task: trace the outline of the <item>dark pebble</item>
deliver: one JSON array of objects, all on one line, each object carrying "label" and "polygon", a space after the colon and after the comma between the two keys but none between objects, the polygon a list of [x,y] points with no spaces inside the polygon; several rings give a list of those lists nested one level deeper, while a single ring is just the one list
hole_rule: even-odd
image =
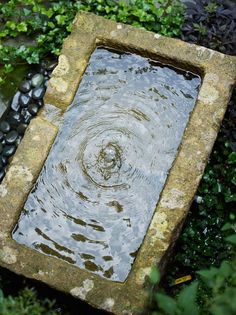
[{"label": "dark pebble", "polygon": [[27,110],[27,109],[24,108],[21,112],[23,123],[29,124],[30,120],[31,120],[32,116]]},{"label": "dark pebble", "polygon": [[26,76],[27,79],[32,79],[32,77],[33,77],[35,73],[30,71]]},{"label": "dark pebble", "polygon": [[37,100],[37,104],[39,107],[43,107],[44,105],[44,101],[42,98],[41,100]]},{"label": "dark pebble", "polygon": [[45,92],[45,88],[43,87],[38,87],[37,89],[36,87],[33,91],[32,97],[36,100],[42,99],[44,96]]},{"label": "dark pebble", "polygon": [[20,84],[19,89],[22,93],[26,93],[30,91],[31,87],[31,82],[27,80],[24,81]]},{"label": "dark pebble", "polygon": [[28,108],[29,113],[33,116],[35,116],[37,114],[38,110],[39,109],[37,105],[33,103],[31,103]]},{"label": "dark pebble", "polygon": [[4,146],[2,155],[8,157],[12,155],[13,155],[16,149],[17,148],[13,145],[7,145],[5,146]]},{"label": "dark pebble", "polygon": [[2,161],[0,159],[0,172],[2,170],[4,166]]},{"label": "dark pebble", "polygon": [[17,131],[20,135],[23,135],[27,127],[27,124],[22,123],[18,126]]},{"label": "dark pebble", "polygon": [[1,154],[3,150],[3,146],[1,142],[0,143],[0,152]]},{"label": "dark pebble", "polygon": [[19,112],[11,111],[8,114],[7,119],[11,126],[15,126],[19,124],[21,121],[21,116]]},{"label": "dark pebble", "polygon": [[33,90],[30,90],[26,95],[30,97],[31,98],[32,98]]},{"label": "dark pebble", "polygon": [[28,106],[31,100],[30,96],[25,94],[20,94],[19,101],[19,102],[21,106],[22,107],[24,108]]},{"label": "dark pebble", "polygon": [[4,133],[8,133],[10,130],[10,124],[6,121],[1,121],[0,124],[0,131],[2,131]]},{"label": "dark pebble", "polygon": [[37,88],[41,86],[44,81],[44,76],[41,74],[36,74],[32,77],[31,82],[32,87],[33,87]]},{"label": "dark pebble", "polygon": [[2,131],[0,131],[0,141],[2,141],[4,137],[4,135]]},{"label": "dark pebble", "polygon": [[0,180],[1,182],[4,177],[5,175],[5,169],[2,169],[0,172]]},{"label": "dark pebble", "polygon": [[41,73],[45,78],[45,76],[49,75],[48,74],[47,70],[43,69],[40,69],[39,73],[40,71],[40,75]]},{"label": "dark pebble", "polygon": [[0,160],[4,166],[7,164],[8,158],[2,155],[0,155]]},{"label": "dark pebble", "polygon": [[18,91],[14,96],[11,103],[11,106],[10,106],[12,110],[17,111],[18,111],[20,106],[19,101],[19,97],[21,93]]},{"label": "dark pebble", "polygon": [[14,130],[11,131],[7,134],[5,140],[6,138],[6,143],[11,144],[15,143],[15,141],[16,141],[18,137],[18,133]]}]

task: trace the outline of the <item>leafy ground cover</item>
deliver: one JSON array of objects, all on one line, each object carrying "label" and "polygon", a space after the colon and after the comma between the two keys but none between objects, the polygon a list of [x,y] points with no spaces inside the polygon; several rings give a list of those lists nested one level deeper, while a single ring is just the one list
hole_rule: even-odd
[{"label": "leafy ground cover", "polygon": [[[236,299],[235,240],[236,176],[236,93],[234,93],[204,175],[197,193],[198,197],[191,208],[182,233],[176,246],[173,258],[167,269],[166,275],[161,284],[163,288],[161,294],[159,289],[153,296],[153,314],[197,314],[232,315],[236,313]],[[197,43],[229,54],[235,54],[236,14],[234,1],[208,0],[198,0],[196,5],[188,4],[184,19],[184,8],[178,1],[171,1],[159,0],[159,6],[155,6],[153,0],[135,0],[128,2],[116,2],[112,0],[67,1],[63,0],[57,1],[12,0],[0,2],[0,18],[1,22],[0,33],[1,44],[0,49],[0,63],[5,66],[0,80],[4,81],[5,73],[12,71],[17,63],[37,63],[42,59],[52,54],[58,55],[63,39],[70,33],[70,24],[78,9],[90,11],[115,20],[158,32],[164,35],[180,37],[186,41]],[[61,295],[27,280],[17,277],[2,269],[0,273],[0,315],[45,314],[99,314],[102,312],[86,309],[84,305],[68,297],[63,296],[65,303],[60,303]],[[196,281],[189,285],[184,284],[173,286],[174,280],[189,273]],[[24,36],[27,44],[13,46],[9,40]],[[154,285],[159,282],[158,272],[154,271],[150,279]],[[55,305],[49,301],[56,299]],[[74,304],[72,308],[68,305]]]},{"label": "leafy ground cover", "polygon": [[[0,5],[0,44],[0,63],[3,67],[0,82],[3,82],[6,74],[13,70],[15,65],[24,62],[31,64],[38,63],[43,58],[53,55],[59,55],[60,50],[63,40],[71,31],[71,23],[78,10],[90,11],[110,19],[155,31],[167,36],[180,36],[180,28],[183,22],[183,6],[177,1],[171,1],[159,0],[157,7],[154,0],[133,0],[129,1],[101,0],[74,1],[62,0],[57,1],[29,0],[11,0],[9,1],[3,1]],[[12,45],[12,39],[20,40],[26,43],[16,45]]]}]

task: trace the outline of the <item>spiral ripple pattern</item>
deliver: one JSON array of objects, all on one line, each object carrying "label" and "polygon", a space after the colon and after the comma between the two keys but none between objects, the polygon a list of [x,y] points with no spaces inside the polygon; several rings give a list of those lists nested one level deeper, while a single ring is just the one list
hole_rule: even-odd
[{"label": "spiral ripple pattern", "polygon": [[13,234],[14,239],[45,254],[60,258],[114,281],[124,281],[127,277],[136,254],[141,244],[153,214],[168,173],[173,162],[191,111],[195,103],[201,79],[191,73],[183,72],[139,56],[110,50],[103,48],[97,48],[91,57],[90,62],[73,102],[64,115],[64,120],[57,138],[34,188],[31,192]]}]

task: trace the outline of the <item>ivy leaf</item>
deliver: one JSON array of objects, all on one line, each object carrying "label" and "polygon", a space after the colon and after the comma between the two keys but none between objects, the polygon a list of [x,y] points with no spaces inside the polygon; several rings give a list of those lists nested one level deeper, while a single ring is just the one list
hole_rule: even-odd
[{"label": "ivy leaf", "polygon": [[199,311],[196,304],[196,298],[197,294],[198,282],[195,282],[181,290],[177,300],[180,307],[182,311],[181,315],[190,315],[188,314],[194,315],[198,315],[199,313]]},{"label": "ivy leaf", "polygon": [[31,14],[31,10],[27,9],[28,8],[23,8],[24,17],[25,16],[29,16]]},{"label": "ivy leaf", "polygon": [[177,305],[176,301],[172,298],[164,294],[160,293],[156,293],[155,295],[155,299],[157,303],[159,308],[164,311],[167,315],[172,315],[176,314],[177,309]]},{"label": "ivy leaf", "polygon": [[22,22],[17,25],[17,30],[20,32],[27,32],[27,24],[24,22]]},{"label": "ivy leaf", "polygon": [[236,164],[236,152],[232,152],[228,157],[228,162],[227,160],[228,164]]},{"label": "ivy leaf", "polygon": [[65,23],[66,17],[62,15],[56,15],[56,17],[55,18],[59,26],[60,25],[64,25]]},{"label": "ivy leaf", "polygon": [[236,245],[236,234],[232,234],[234,235],[231,235],[225,238],[226,241],[234,245]]},{"label": "ivy leaf", "polygon": [[6,23],[6,27],[12,30],[15,30],[16,28],[16,23],[12,21],[7,21]]}]

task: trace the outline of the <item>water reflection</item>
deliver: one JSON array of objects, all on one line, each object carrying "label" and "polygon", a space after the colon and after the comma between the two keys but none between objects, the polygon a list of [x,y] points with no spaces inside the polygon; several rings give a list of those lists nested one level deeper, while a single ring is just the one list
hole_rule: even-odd
[{"label": "water reflection", "polygon": [[73,103],[65,114],[63,125],[37,182],[26,202],[21,216],[13,235],[14,239],[43,253],[60,258],[115,281],[125,281],[137,251],[146,232],[168,173],[174,159],[190,114],[194,106],[200,82],[199,78],[189,73],[177,71],[136,55],[124,54],[101,48],[94,52]]}]

